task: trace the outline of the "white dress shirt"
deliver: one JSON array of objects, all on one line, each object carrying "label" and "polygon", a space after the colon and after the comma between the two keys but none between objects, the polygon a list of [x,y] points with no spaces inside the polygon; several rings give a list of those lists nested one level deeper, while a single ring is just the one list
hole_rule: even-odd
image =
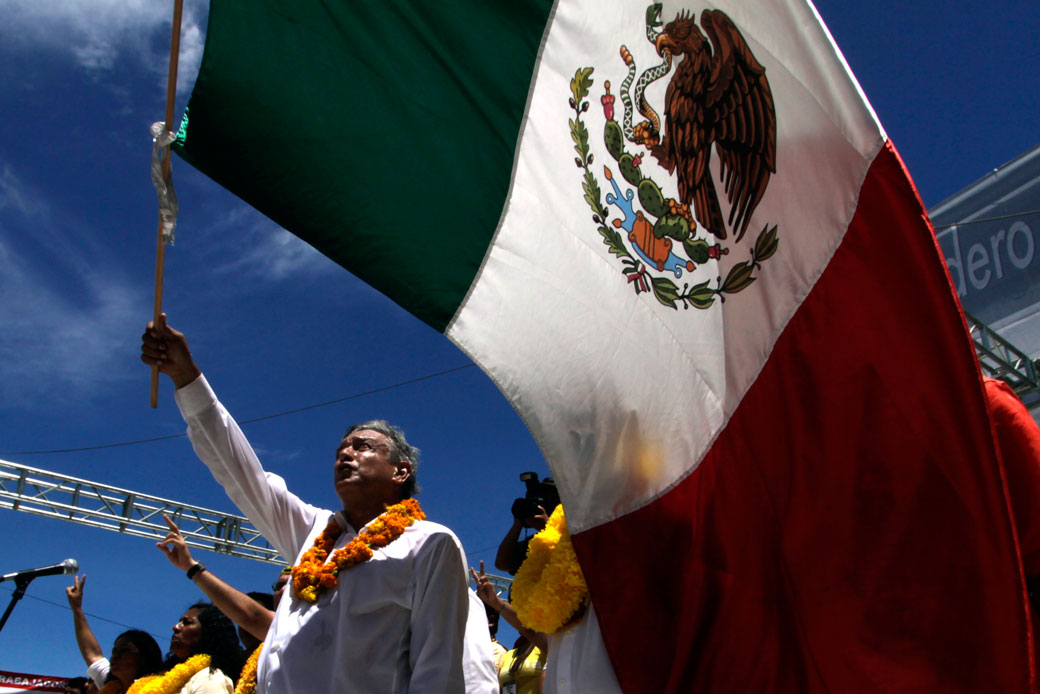
[{"label": "white dress shirt", "polygon": [[621,694],[621,690],[605,648],[594,610],[591,603],[582,620],[578,623],[549,635],[545,678],[543,694]]},{"label": "white dress shirt", "polygon": [[499,694],[499,681],[486,611],[483,603],[471,588],[468,592],[469,600],[469,615],[467,623],[465,639],[464,675],[467,694]]},{"label": "white dress shirt", "polygon": [[[258,694],[306,693],[369,694],[464,693],[463,645],[469,607],[464,555],[458,539],[447,527],[428,521],[417,521],[386,547],[375,550],[370,560],[338,574],[338,587],[323,592],[314,605],[296,598],[290,586],[279,604],[258,661]],[[196,452],[238,507],[284,557],[298,560],[333,517],[343,530],[334,547],[342,547],[358,534],[341,511],[335,513],[309,505],[288,491],[281,477],[264,472],[243,433],[214,395],[203,375],[174,393]]]}]

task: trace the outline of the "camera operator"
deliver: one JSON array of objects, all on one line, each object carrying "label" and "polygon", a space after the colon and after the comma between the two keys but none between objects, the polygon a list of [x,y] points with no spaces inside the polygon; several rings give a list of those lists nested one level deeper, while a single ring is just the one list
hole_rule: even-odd
[{"label": "camera operator", "polygon": [[527,489],[525,496],[514,500],[511,510],[514,519],[512,525],[499,545],[495,560],[495,567],[513,576],[526,557],[529,538],[520,539],[521,530],[528,528],[536,532],[542,530],[548,521],[549,516],[560,502],[558,493],[553,479],[549,476],[540,481],[536,472],[525,472],[519,476]]}]

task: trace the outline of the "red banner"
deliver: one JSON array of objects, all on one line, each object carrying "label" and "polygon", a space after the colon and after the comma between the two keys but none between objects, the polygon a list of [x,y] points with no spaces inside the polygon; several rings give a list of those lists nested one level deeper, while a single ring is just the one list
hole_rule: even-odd
[{"label": "red banner", "polygon": [[53,692],[57,694],[62,693],[69,678],[65,677],[41,675],[12,672],[0,670],[0,694],[5,694],[9,692],[21,692],[29,690],[40,692]]}]

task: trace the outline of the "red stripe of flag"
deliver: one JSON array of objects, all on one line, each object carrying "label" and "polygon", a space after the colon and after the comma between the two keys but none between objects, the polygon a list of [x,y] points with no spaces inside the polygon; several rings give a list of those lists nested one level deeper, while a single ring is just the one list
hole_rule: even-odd
[{"label": "red stripe of flag", "polygon": [[1001,470],[994,447],[974,353],[923,207],[891,143],[882,149],[869,170],[850,229],[823,275],[785,328],[763,370],[699,467],[672,490],[642,509],[574,536],[609,653],[625,692],[936,692],[1029,691],[1034,681],[1024,583]]}]

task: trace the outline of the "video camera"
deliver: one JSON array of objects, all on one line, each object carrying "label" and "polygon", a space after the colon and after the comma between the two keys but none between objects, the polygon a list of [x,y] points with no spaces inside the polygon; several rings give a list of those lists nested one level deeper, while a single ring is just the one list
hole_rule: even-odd
[{"label": "video camera", "polygon": [[520,475],[520,479],[526,486],[527,490],[525,496],[515,499],[511,508],[512,515],[519,520],[530,518],[538,514],[539,505],[545,510],[546,514],[551,515],[553,511],[560,502],[560,498],[553,479],[549,476],[540,481],[536,472],[525,472]]}]

